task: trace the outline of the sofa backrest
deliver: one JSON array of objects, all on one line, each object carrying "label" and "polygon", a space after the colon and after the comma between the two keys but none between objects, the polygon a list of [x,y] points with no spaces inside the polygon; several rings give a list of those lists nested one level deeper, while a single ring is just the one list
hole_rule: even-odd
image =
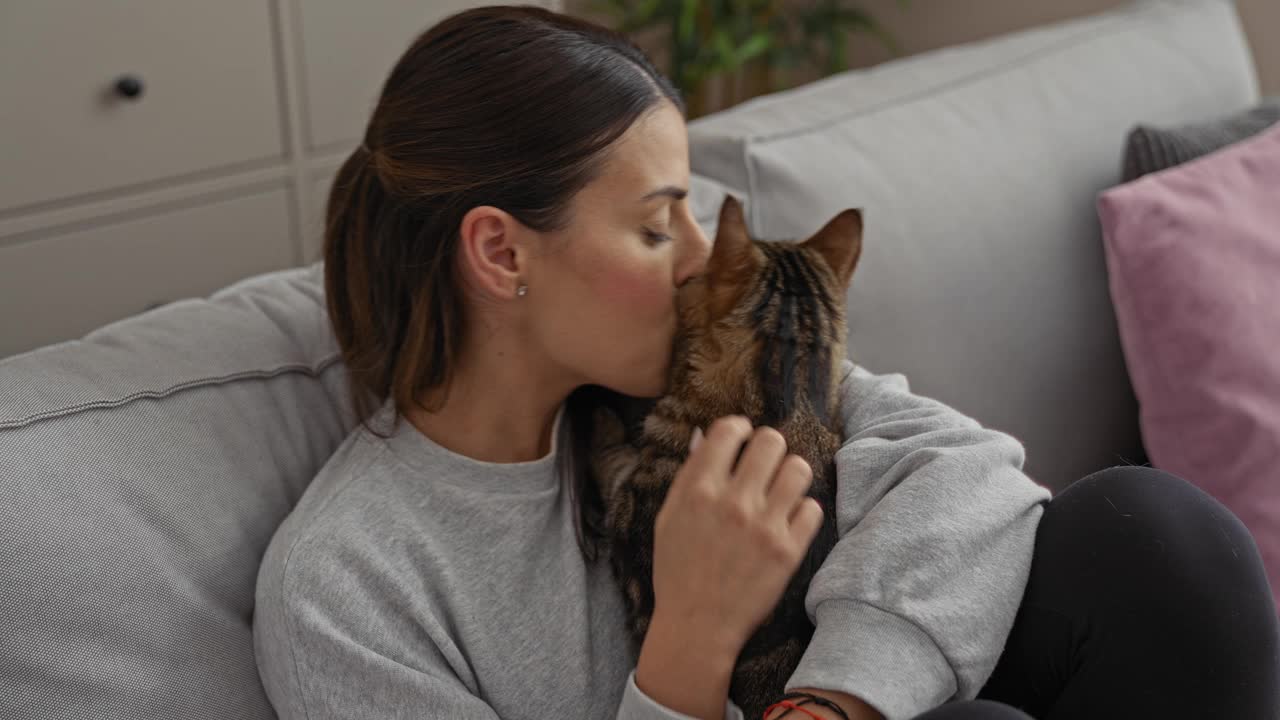
[{"label": "sofa backrest", "polygon": [[324,313],[320,264],[252,277],[204,299],[182,300],[99,329],[80,339],[0,360],[0,659],[0,717],[225,720],[275,718],[257,674],[252,641],[252,616],[258,564],[272,533],[355,422],[346,410],[346,378]]},{"label": "sofa backrest", "polygon": [[805,238],[843,208],[862,207],[866,224],[863,253],[848,296],[849,357],[876,372],[904,372],[916,392],[937,398],[1024,441],[1028,452],[1027,471],[1054,490],[1096,469],[1138,459],[1142,456],[1136,406],[1117,335],[1095,202],[1097,193],[1119,182],[1125,134],[1137,122],[1180,124],[1251,105],[1258,96],[1256,75],[1233,3],[1223,0],[1148,0],[1102,14],[837,75],[796,89],[769,95],[690,123],[691,167],[747,199],[749,230],[765,239]]}]

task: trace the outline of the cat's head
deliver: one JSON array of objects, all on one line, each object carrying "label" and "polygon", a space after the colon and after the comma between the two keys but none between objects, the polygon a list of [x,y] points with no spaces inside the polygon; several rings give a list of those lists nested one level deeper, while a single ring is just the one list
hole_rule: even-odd
[{"label": "cat's head", "polygon": [[703,401],[712,415],[743,413],[763,424],[778,425],[803,403],[825,421],[834,409],[839,369],[846,352],[845,300],[849,283],[861,252],[862,216],[858,209],[841,211],[812,236],[800,242],[753,240],[748,234],[741,204],[729,195],[722,205],[715,241],[705,272],[685,284],[678,292],[679,321],[672,378]]}]

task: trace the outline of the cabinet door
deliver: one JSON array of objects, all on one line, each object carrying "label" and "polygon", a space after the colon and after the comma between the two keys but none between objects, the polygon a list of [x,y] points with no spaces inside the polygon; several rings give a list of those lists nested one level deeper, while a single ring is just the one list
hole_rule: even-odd
[{"label": "cabinet door", "polygon": [[171,0],[118,0],[111,2],[54,2],[3,0],[0,11],[0,212],[210,169],[281,157],[283,147],[276,65],[273,54],[270,3],[259,0],[218,0],[214,2],[175,2]]},{"label": "cabinet door", "polygon": [[[358,143],[386,78],[395,62],[416,38],[441,19],[467,8],[495,4],[473,0],[368,0],[364,2],[343,2],[336,0],[299,0],[305,89],[310,121],[308,142],[312,148],[330,149]],[[559,0],[535,0],[528,3],[555,9],[559,7]]]},{"label": "cabinet door", "polygon": [[269,191],[114,223],[105,220],[91,228],[26,243],[0,247],[0,357],[83,336],[95,328],[168,302],[190,297],[202,297],[245,277],[292,266],[288,191],[281,187]]}]

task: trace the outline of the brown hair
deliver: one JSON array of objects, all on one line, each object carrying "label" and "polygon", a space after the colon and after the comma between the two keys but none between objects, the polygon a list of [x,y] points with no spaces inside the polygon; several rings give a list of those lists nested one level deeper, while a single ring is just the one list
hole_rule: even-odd
[{"label": "brown hair", "polygon": [[[623,35],[590,22],[531,6],[469,9],[442,20],[417,38],[392,68],[369,121],[362,145],[350,154],[337,174],[328,198],[324,242],[326,308],[350,378],[350,397],[357,422],[372,433],[367,421],[386,399],[394,398],[396,427],[404,411],[414,405],[432,412],[444,402],[424,406],[422,399],[435,389],[447,393],[468,317],[454,268],[460,223],[467,210],[479,205],[498,206],[529,227],[544,232],[567,226],[572,197],[599,174],[606,149],[640,117],[666,100],[686,112],[679,94],[636,46]],[[611,392],[590,384],[572,391],[565,408],[567,422],[557,442],[557,471],[575,497],[577,538],[585,556],[593,560],[602,512],[599,493],[587,474],[591,410]]]}]

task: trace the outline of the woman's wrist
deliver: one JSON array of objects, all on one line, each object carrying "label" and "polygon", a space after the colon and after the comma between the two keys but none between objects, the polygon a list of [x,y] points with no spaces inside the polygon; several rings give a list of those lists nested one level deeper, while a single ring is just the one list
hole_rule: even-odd
[{"label": "woman's wrist", "polygon": [[645,636],[636,671],[636,686],[647,696],[664,707],[693,717],[719,720],[723,718],[736,655],[730,644],[704,633],[690,632],[660,619],[655,615]]},{"label": "woman's wrist", "polygon": [[[795,688],[794,692],[805,692],[831,701],[844,710],[849,720],[885,720],[884,716],[874,708],[857,697],[840,692],[810,688]],[[837,713],[816,703],[809,702],[802,705],[808,712],[824,720],[843,720]],[[780,706],[767,715],[765,720],[774,720],[789,712],[787,708]],[[808,720],[809,716],[793,711],[786,715],[786,720]]]}]

